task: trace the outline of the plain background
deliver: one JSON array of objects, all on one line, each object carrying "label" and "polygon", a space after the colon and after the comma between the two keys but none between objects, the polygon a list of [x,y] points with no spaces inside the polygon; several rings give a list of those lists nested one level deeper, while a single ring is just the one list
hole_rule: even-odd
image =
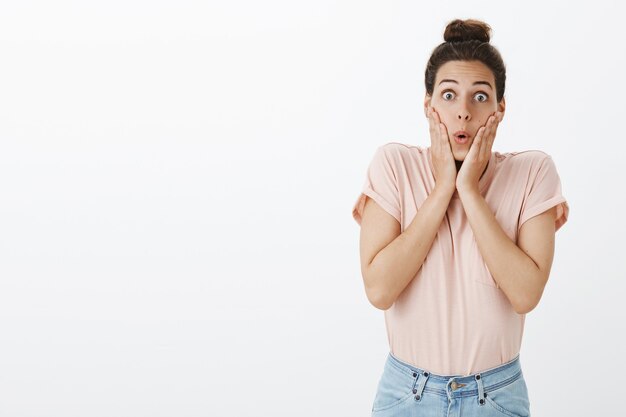
[{"label": "plain background", "polygon": [[623,9],[617,1],[571,2],[494,2],[248,1],[214,2],[113,0],[108,2],[44,1],[2,2],[0,16],[0,416],[368,416],[388,349],[383,312],[368,304],[359,271],[359,228],[350,213],[364,182],[366,168],[378,145],[393,141],[429,146],[428,126],[422,110],[425,64],[450,19],[478,18],[492,25],[492,42],[501,52],[507,66],[507,113],[497,132],[494,151],[541,149],[554,157],[571,210],[569,222],[558,232],[552,274],[538,307],[527,315],[521,355],[534,416],[580,416],[616,414],[623,407],[624,343],[624,134],[625,108]]}]

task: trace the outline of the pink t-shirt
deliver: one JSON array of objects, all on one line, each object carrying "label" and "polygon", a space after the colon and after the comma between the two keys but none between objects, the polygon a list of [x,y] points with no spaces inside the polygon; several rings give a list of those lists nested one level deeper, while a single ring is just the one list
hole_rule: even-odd
[{"label": "pink t-shirt", "polygon": [[[493,279],[480,252],[457,192],[455,192],[428,254],[422,266],[392,306],[384,312],[390,351],[398,358],[417,367],[442,375],[468,375],[498,366],[513,359],[520,352],[525,316],[516,313],[506,296]],[[556,230],[567,221],[569,210],[568,204],[562,194],[559,176],[552,158],[542,151],[530,151],[500,153],[493,150],[486,170],[479,181],[479,189],[506,234],[516,243],[521,225],[527,220],[557,205]],[[435,186],[430,148],[391,142],[378,148],[368,168],[365,183],[352,211],[353,217],[360,226],[363,207],[368,196],[399,221],[402,233],[409,226],[418,210]]]}]

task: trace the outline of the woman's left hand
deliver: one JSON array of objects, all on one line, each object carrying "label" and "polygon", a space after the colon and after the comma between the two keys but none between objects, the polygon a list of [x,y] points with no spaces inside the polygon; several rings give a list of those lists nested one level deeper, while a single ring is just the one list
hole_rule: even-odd
[{"label": "woman's left hand", "polygon": [[479,191],[479,180],[490,158],[498,124],[502,119],[504,113],[496,112],[488,118],[487,124],[479,129],[467,155],[464,160],[456,178],[456,187],[459,192],[467,190]]}]

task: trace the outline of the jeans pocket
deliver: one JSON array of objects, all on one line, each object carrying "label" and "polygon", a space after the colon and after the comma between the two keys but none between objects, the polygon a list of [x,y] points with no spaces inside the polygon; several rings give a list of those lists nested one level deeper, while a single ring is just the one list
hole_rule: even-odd
[{"label": "jeans pocket", "polygon": [[393,408],[413,397],[413,391],[417,383],[418,376],[413,377],[410,372],[401,370],[387,362],[385,366],[383,373],[379,381],[374,401],[372,407],[372,412],[377,412]]},{"label": "jeans pocket", "polygon": [[518,378],[511,382],[501,387],[491,390],[485,388],[486,396],[486,404],[497,411],[502,415],[508,417],[530,417],[530,405],[527,387],[522,373]]}]

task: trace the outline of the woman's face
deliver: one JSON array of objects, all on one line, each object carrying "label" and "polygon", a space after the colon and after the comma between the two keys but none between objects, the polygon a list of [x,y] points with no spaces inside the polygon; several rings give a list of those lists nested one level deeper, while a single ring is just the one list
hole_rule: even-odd
[{"label": "woman's face", "polygon": [[[455,160],[463,161],[468,152],[480,127],[486,124],[487,119],[497,111],[504,113],[505,109],[505,102],[504,97],[500,103],[496,103],[495,79],[491,70],[480,61],[449,61],[440,67],[437,73],[432,98],[426,94],[424,105],[425,114],[431,105],[438,114],[441,121],[446,127],[449,136],[448,138]],[[458,144],[453,135],[459,131],[466,131],[469,135],[469,140],[462,144]]]}]

